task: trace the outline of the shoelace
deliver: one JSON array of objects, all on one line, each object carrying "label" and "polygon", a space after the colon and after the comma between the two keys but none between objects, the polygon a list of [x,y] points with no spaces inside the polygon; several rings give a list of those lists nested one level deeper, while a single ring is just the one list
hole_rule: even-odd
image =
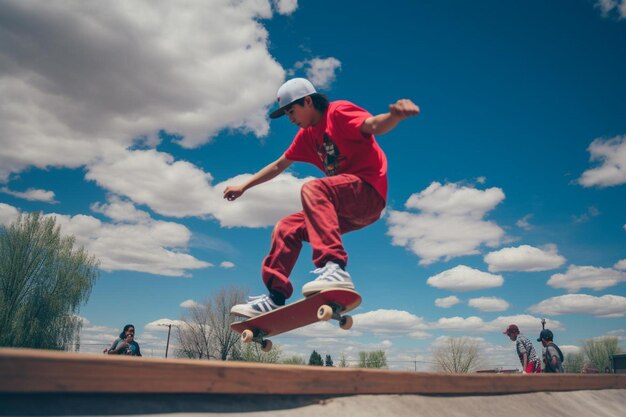
[{"label": "shoelace", "polygon": [[334,272],[337,269],[332,266],[323,266],[325,267],[314,269],[316,270],[311,271],[312,274],[321,274],[314,280],[325,280],[327,276]]},{"label": "shoelace", "polygon": [[264,295],[254,296],[249,296],[248,298],[248,302],[250,303],[254,303],[259,302],[267,298],[269,298],[267,295],[263,294]]}]

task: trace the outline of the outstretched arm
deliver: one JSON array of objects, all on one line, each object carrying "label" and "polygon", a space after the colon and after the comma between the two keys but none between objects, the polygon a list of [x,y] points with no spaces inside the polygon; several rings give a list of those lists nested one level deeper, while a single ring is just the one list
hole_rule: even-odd
[{"label": "outstretched arm", "polygon": [[389,106],[390,111],[389,112],[370,117],[364,121],[360,128],[361,132],[364,134],[371,134],[378,135],[386,133],[393,129],[401,121],[409,117],[416,116],[420,113],[419,107],[410,100],[406,99],[402,99]]},{"label": "outstretched arm", "polygon": [[279,159],[269,164],[254,175],[246,182],[238,185],[228,186],[224,191],[224,198],[230,201],[233,201],[240,197],[244,192],[250,188],[268,181],[279,175],[281,173],[292,164],[293,161],[288,160],[283,154]]}]

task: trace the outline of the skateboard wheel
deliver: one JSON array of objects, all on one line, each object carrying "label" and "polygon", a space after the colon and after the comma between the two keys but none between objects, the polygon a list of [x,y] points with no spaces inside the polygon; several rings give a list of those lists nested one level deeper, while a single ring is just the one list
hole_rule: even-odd
[{"label": "skateboard wheel", "polygon": [[250,330],[244,330],[241,335],[241,339],[243,343],[248,343],[252,341],[254,336],[252,331]]},{"label": "skateboard wheel", "polygon": [[340,328],[346,330],[350,329],[352,327],[353,323],[353,319],[351,316],[347,315],[345,316],[343,316],[340,320]]},{"label": "skateboard wheel", "polygon": [[331,319],[333,315],[333,311],[331,307],[327,305],[322,305],[318,310],[317,316],[319,320],[326,321],[330,320]]},{"label": "skateboard wheel", "polygon": [[264,340],[261,344],[261,350],[264,352],[269,352],[272,348],[273,344],[272,344],[271,340]]}]

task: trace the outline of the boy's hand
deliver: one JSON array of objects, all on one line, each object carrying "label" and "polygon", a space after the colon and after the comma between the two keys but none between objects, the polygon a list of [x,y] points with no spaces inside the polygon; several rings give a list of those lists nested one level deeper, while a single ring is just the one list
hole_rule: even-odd
[{"label": "boy's hand", "polygon": [[224,198],[230,201],[233,201],[240,197],[244,192],[243,186],[239,185],[237,186],[229,186],[223,191]]},{"label": "boy's hand", "polygon": [[391,115],[395,117],[400,119],[404,119],[409,117],[416,116],[420,113],[420,108],[409,99],[400,99],[395,103],[390,105],[389,107]]}]

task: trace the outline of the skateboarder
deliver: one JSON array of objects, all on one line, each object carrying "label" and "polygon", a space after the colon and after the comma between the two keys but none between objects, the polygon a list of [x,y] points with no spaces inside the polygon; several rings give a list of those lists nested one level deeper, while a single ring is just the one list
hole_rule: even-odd
[{"label": "skateboarder", "polygon": [[509,336],[512,341],[516,341],[516,350],[519,357],[522,368],[524,374],[533,373],[542,373],[540,361],[533,346],[531,341],[527,338],[521,335],[518,326],[511,323],[503,333]]},{"label": "skateboarder", "polygon": [[273,230],[270,250],[262,265],[262,278],[270,294],[250,298],[247,303],[235,305],[231,310],[233,314],[250,317],[273,310],[283,305],[294,291],[289,277],[299,255],[303,241],[308,241],[312,248],[316,279],[304,285],[302,292],[306,296],[328,288],[355,288],[350,275],[347,271],[348,255],[342,244],[341,235],[364,227],[378,220],[386,204],[387,190],[387,161],[384,153],[375,140],[374,135],[388,133],[403,119],[420,114],[418,106],[409,100],[402,99],[389,106],[389,112],[373,116],[365,110],[348,101],[330,101],[323,95],[319,94],[307,79],[295,78],[284,83],[277,92],[278,108],[269,115],[273,120],[287,114],[289,121],[300,128],[288,149],[278,159],[259,171],[243,184],[227,186],[223,197],[230,201],[236,200],[247,190],[279,175],[295,161],[312,163],[328,176],[305,183],[301,190],[302,211],[288,216],[279,221]]}]

